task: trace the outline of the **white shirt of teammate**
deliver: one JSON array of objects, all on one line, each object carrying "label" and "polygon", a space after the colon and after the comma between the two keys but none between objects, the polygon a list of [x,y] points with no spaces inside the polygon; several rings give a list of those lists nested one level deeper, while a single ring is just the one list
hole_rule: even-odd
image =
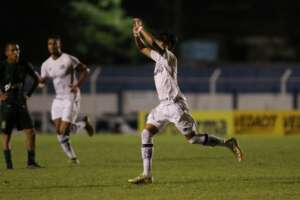
[{"label": "white shirt of teammate", "polygon": [[[73,66],[74,70],[78,65],[80,62],[77,58],[65,53],[62,53],[61,56],[56,59],[53,59],[51,55],[42,65],[41,70],[41,77],[44,78],[51,78],[53,81],[54,88],[56,93],[56,98],[63,99],[74,99],[74,94],[70,92],[71,77],[71,73],[68,73]],[[73,78],[73,84],[77,84],[77,79],[74,73]],[[78,91],[76,97],[76,98],[80,98],[80,91]]]},{"label": "white shirt of teammate", "polygon": [[175,55],[170,51],[167,48],[163,56],[161,55],[157,52],[153,50],[151,50],[150,55],[151,57],[156,63],[154,71],[154,79],[156,88],[158,95],[158,97],[160,101],[165,100],[169,100],[171,101],[178,97],[180,97],[185,100],[185,98],[183,94],[182,94],[178,85],[177,76],[177,59]]}]

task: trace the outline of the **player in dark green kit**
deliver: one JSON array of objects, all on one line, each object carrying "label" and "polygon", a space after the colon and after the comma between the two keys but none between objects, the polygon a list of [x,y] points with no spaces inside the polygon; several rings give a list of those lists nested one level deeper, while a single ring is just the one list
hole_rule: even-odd
[{"label": "player in dark green kit", "polygon": [[[33,69],[32,64],[20,60],[20,49],[18,44],[14,43],[8,43],[5,48],[5,54],[7,59],[0,64],[0,84],[1,118],[0,125],[3,138],[3,150],[7,169],[13,169],[13,164],[11,156],[11,147],[10,142],[13,129],[16,128],[25,132],[26,136],[26,145],[28,152],[28,159],[27,164],[28,168],[37,168],[41,167],[35,162],[35,133],[32,121],[27,108],[27,98],[29,98],[36,88],[38,84],[38,76]],[[33,81],[31,88],[26,93],[24,88],[25,80],[27,76],[31,77]]]}]

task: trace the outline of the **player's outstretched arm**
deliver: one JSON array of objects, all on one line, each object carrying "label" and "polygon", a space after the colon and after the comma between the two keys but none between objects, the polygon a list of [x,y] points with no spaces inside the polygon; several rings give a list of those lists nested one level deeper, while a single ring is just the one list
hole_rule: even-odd
[{"label": "player's outstretched arm", "polygon": [[144,38],[145,42],[153,49],[161,54],[165,53],[164,52],[163,42],[154,37],[151,33],[146,30],[145,30],[143,22],[138,18],[134,18],[134,24],[137,28],[137,33]]},{"label": "player's outstretched arm", "polygon": [[150,58],[151,58],[150,53],[151,53],[151,49],[147,47],[141,37],[138,32],[138,27],[135,23],[134,21],[133,28],[133,35],[135,43],[139,51],[143,54]]}]

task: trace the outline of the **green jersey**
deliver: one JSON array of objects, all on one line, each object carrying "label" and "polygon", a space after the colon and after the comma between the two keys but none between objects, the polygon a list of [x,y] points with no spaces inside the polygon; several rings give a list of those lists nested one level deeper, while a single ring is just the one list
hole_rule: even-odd
[{"label": "green jersey", "polygon": [[[15,64],[11,64],[7,61],[3,61],[0,65],[0,88],[1,92],[6,93],[8,97],[7,98],[2,104],[22,105],[26,104],[26,100],[25,96],[31,96],[31,95],[36,88],[38,84],[38,77],[30,63],[22,61]],[[25,94],[25,81],[27,76],[29,76],[33,79],[33,83],[30,89]]]}]

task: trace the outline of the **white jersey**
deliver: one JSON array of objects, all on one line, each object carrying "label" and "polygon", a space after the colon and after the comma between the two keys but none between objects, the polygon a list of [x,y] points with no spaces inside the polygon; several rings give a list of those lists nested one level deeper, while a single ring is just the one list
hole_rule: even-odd
[{"label": "white jersey", "polygon": [[159,100],[162,101],[167,100],[172,101],[176,99],[186,100],[183,94],[182,94],[178,85],[177,76],[177,59],[176,57],[171,51],[167,50],[166,51],[163,56],[158,53],[158,52],[151,50],[150,55],[152,59],[156,62],[154,73],[154,76],[155,84],[158,95]]},{"label": "white jersey", "polygon": [[156,88],[160,102],[158,106],[151,111],[147,118],[147,124],[151,124],[155,126],[158,130],[162,129],[166,123],[171,122],[179,129],[182,134],[186,135],[196,130],[195,124],[193,119],[189,113],[187,104],[186,99],[179,89],[177,78],[177,59],[175,55],[167,49],[163,56],[156,52],[152,50],[150,53],[151,58],[156,62],[154,73],[154,77],[155,83]]},{"label": "white jersey", "polygon": [[[56,59],[53,59],[51,55],[42,65],[41,70],[41,77],[44,78],[51,78],[53,81],[54,88],[56,93],[56,98],[61,99],[70,99],[70,100],[74,99],[74,95],[70,90],[71,78],[72,80],[71,76],[73,76],[73,84],[77,84],[77,79],[75,74],[71,75],[71,68],[76,68],[80,62],[77,58],[65,53],[62,53],[62,55]],[[80,91],[78,91],[76,96],[76,100],[80,98]]]}]

